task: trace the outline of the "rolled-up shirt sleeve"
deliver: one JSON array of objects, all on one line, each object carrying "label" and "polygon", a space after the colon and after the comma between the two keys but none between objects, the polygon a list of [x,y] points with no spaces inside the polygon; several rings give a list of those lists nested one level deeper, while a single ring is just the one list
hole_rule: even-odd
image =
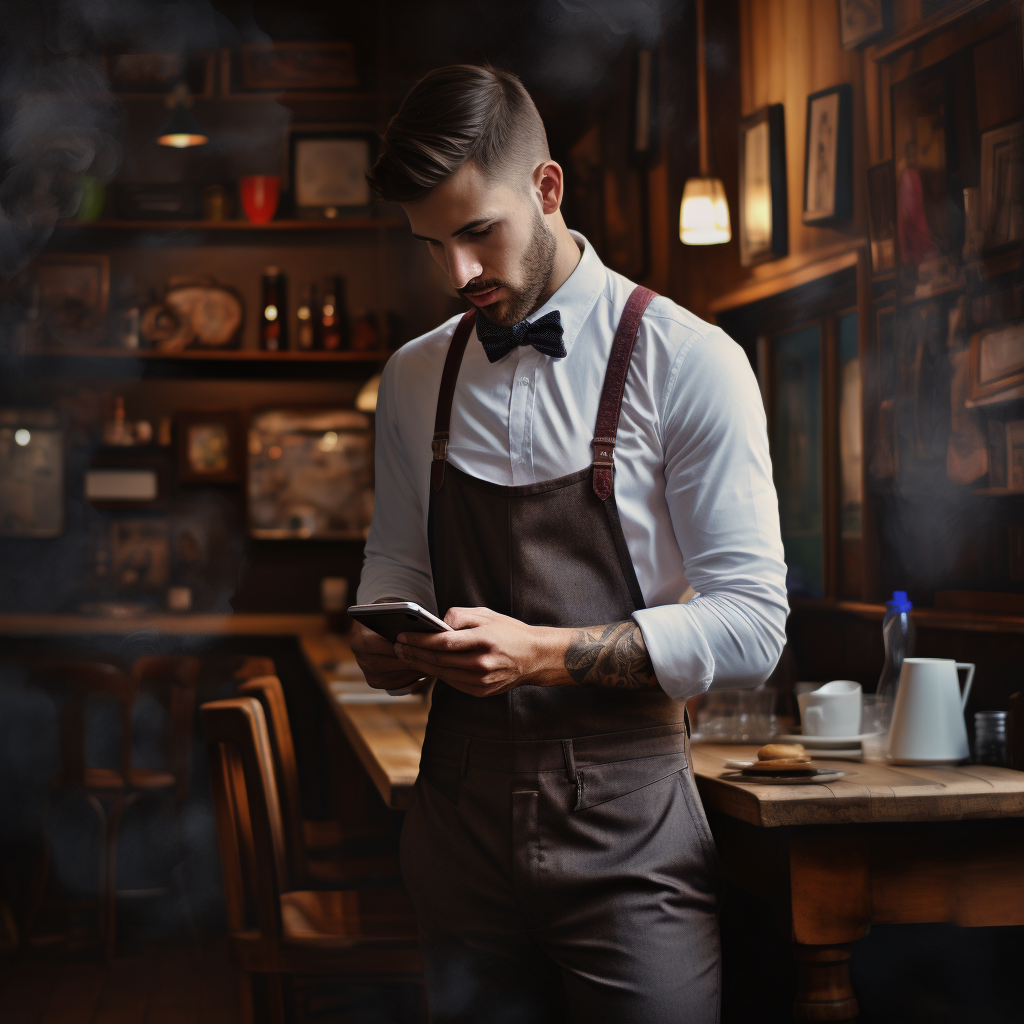
[{"label": "rolled-up shirt sleeve", "polygon": [[396,405],[402,362],[401,353],[391,359],[385,367],[378,393],[376,417],[375,464],[375,495],[374,510],[358,592],[358,602],[368,603],[387,598],[413,601],[436,614],[435,601],[427,540],[422,524],[424,520],[421,491],[410,457],[423,448],[424,465],[428,465],[430,457],[429,438],[404,439],[400,435]]},{"label": "rolled-up shirt sleeve", "polygon": [[764,408],[754,375],[742,349],[717,328],[685,345],[675,359],[662,396],[661,428],[667,501],[675,536],[684,560],[686,579],[698,595],[686,604],[661,605],[634,612],[662,689],[680,699],[710,689],[749,687],[760,683],[773,671],[784,645],[787,613],[786,574],[776,492],[773,483]]}]

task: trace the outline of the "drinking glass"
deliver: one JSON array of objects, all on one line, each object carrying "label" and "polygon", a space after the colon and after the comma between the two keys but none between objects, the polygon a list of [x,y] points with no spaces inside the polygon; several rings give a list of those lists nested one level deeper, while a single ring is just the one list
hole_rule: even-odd
[{"label": "drinking glass", "polygon": [[770,689],[714,691],[704,694],[698,714],[697,727],[693,739],[710,742],[733,743],[763,743],[768,741],[774,733],[773,711],[776,692]]},{"label": "drinking glass", "polygon": [[893,706],[891,699],[873,694],[865,694],[862,698],[862,737],[861,741],[862,757],[864,761],[886,761],[888,756],[888,745]]}]

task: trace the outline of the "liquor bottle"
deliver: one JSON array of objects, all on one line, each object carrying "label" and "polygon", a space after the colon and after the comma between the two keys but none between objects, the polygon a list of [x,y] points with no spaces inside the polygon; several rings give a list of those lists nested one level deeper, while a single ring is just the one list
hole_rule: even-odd
[{"label": "liquor bottle", "polygon": [[261,348],[268,351],[279,351],[287,348],[285,281],[278,267],[270,266],[265,268],[262,284],[261,334],[260,334]]},{"label": "liquor bottle", "polygon": [[317,290],[315,285],[311,284],[304,293],[296,311],[296,328],[295,343],[298,350],[312,350],[318,347],[318,334],[319,320],[317,302]]},{"label": "liquor bottle", "polygon": [[351,344],[354,351],[373,351],[380,347],[375,315],[363,309],[357,309],[354,316],[352,331],[352,339]]},{"label": "liquor bottle", "polygon": [[350,331],[345,298],[344,279],[336,275],[328,279],[328,281],[321,310],[321,343],[324,350],[348,350],[350,346]]}]

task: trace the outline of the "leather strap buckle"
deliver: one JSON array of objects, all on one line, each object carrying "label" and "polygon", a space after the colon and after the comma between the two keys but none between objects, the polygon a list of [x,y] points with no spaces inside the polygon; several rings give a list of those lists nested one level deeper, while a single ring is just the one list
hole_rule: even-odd
[{"label": "leather strap buckle", "polygon": [[594,457],[593,464],[596,466],[604,466],[611,467],[613,464],[613,457],[615,445],[615,440],[607,438],[596,438],[591,442],[594,449]]},{"label": "leather strap buckle", "polygon": [[433,437],[431,444],[434,461],[441,461],[446,460],[449,438],[447,434]]}]

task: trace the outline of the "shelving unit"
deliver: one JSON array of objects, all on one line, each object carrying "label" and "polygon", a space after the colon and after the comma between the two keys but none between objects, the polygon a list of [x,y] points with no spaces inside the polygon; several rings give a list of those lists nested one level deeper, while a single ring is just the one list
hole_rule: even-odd
[{"label": "shelving unit", "polygon": [[57,230],[63,232],[154,232],[169,233],[183,231],[220,232],[238,232],[323,231],[331,232],[387,230],[408,226],[404,220],[397,218],[368,217],[327,220],[305,220],[289,219],[275,220],[265,223],[254,223],[243,220],[205,221],[192,221],[156,220],[150,221],[100,220],[89,222],[63,221],[58,224]]}]

